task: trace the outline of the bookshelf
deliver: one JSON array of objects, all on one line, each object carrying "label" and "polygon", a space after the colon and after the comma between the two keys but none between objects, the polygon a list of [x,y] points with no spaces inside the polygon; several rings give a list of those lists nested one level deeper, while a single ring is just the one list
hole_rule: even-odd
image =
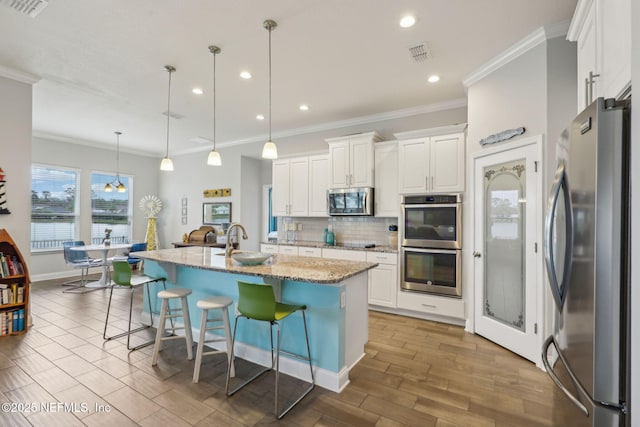
[{"label": "bookshelf", "polygon": [[8,336],[25,334],[28,329],[28,317],[30,282],[27,266],[18,247],[5,229],[0,229],[0,338]]}]

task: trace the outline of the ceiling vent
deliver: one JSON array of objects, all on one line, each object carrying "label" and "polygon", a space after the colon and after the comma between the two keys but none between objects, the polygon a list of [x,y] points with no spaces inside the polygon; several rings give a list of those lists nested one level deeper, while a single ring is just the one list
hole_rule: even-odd
[{"label": "ceiling vent", "polygon": [[415,63],[423,62],[432,57],[430,50],[426,42],[422,42],[414,46],[409,47],[409,52],[411,57]]},{"label": "ceiling vent", "polygon": [[35,17],[49,4],[48,0],[0,0],[0,4],[15,10],[20,13],[25,14],[31,17]]}]

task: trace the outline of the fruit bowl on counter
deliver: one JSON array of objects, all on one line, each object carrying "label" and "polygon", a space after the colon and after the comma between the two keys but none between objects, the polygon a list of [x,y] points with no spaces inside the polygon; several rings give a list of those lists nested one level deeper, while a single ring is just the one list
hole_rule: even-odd
[{"label": "fruit bowl on counter", "polygon": [[270,253],[252,252],[238,251],[231,254],[231,258],[235,261],[241,264],[246,266],[250,266],[259,265],[264,263],[274,255]]}]

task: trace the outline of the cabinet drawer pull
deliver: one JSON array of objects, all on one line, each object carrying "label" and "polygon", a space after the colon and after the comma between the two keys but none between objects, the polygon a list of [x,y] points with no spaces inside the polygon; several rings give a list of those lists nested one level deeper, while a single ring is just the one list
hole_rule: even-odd
[{"label": "cabinet drawer pull", "polygon": [[437,306],[432,304],[423,304],[425,303],[421,304],[423,306],[428,308],[437,309]]}]

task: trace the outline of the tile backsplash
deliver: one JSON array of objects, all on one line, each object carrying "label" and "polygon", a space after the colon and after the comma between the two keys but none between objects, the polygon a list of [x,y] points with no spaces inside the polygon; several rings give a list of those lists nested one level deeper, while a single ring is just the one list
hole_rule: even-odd
[{"label": "tile backsplash", "polygon": [[325,228],[329,228],[334,232],[336,244],[364,244],[389,245],[389,239],[388,226],[398,224],[397,218],[387,218],[365,217],[338,217],[320,218],[298,217],[278,217],[278,240],[322,242]]}]

